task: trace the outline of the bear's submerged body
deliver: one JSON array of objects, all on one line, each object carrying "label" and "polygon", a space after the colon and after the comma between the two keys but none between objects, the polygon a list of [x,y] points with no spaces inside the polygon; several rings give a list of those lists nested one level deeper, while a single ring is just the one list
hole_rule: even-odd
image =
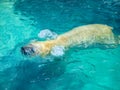
[{"label": "bear's submerged body", "polygon": [[56,43],[60,43],[59,42],[65,46],[65,47],[69,47],[70,45],[70,47],[80,45],[78,46],[84,47],[88,47],[95,44],[102,44],[100,45],[108,44],[106,45],[111,44],[116,44],[117,41],[112,31],[112,27],[106,25],[98,24],[91,24],[93,25],[88,25],[77,27],[66,33],[59,36],[56,40],[59,41]]},{"label": "bear's submerged body", "polygon": [[36,54],[40,54],[41,56],[45,56],[50,54],[53,48],[53,47],[57,46],[61,46],[64,47],[65,50],[69,49],[71,47],[77,46],[83,48],[92,47],[90,46],[97,47],[98,47],[100,44],[103,48],[104,46],[110,48],[108,47],[112,48],[116,47],[119,43],[119,39],[118,36],[115,36],[112,31],[112,27],[106,25],[100,24],[92,24],[88,25],[81,26],[74,28],[71,30],[65,33],[60,35],[55,39],[54,40],[40,41],[34,42],[29,45],[31,45],[30,47],[36,48],[34,49]]}]

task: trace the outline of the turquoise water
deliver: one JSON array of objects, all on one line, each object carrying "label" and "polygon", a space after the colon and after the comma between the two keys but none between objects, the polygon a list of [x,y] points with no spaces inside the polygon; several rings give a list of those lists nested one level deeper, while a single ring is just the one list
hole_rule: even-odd
[{"label": "turquoise water", "polygon": [[53,58],[43,59],[39,57],[31,58],[25,57],[21,55],[20,48],[22,46],[34,39],[39,39],[37,35],[43,29],[49,29],[59,34],[63,33],[70,30],[74,27],[82,25],[97,23],[106,24],[114,27],[113,33],[120,34],[120,0],[50,0],[0,0],[0,90],[91,90],[120,90],[120,47],[113,49],[105,49],[105,50],[97,48],[81,50],[79,48],[75,48],[70,50],[61,58],[57,59],[52,62]]}]

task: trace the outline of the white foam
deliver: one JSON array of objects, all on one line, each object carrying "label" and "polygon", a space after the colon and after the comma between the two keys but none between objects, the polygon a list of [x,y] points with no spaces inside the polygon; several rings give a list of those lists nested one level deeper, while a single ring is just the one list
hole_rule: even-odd
[{"label": "white foam", "polygon": [[48,39],[48,40],[57,38],[58,35],[54,32],[52,32],[52,31],[48,29],[43,29],[45,30],[40,31],[38,35],[38,37],[44,39]]},{"label": "white foam", "polygon": [[51,55],[56,56],[54,57],[59,57],[63,56],[65,52],[64,53],[65,50],[63,46],[54,46],[51,51]]}]

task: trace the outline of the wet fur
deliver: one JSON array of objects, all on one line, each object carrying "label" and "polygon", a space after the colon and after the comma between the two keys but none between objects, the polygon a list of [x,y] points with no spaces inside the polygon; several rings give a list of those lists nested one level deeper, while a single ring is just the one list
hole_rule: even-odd
[{"label": "wet fur", "polygon": [[41,51],[40,55],[43,56],[45,56],[49,54],[50,54],[50,52],[52,48],[52,47],[57,46],[63,46],[66,48],[64,49],[69,49],[71,47],[78,46],[82,48],[86,48],[90,46],[98,44],[103,45],[107,46],[106,45],[110,46],[111,45],[112,47],[116,47],[117,44],[119,44],[119,40],[118,36],[115,36],[112,31],[113,28],[109,26],[101,24],[91,24],[89,25],[80,26],[75,28],[74,28],[68,32],[65,33],[60,35],[54,40],[42,41],[42,42],[40,41],[32,43],[34,45],[39,44],[37,45],[43,46],[40,49],[40,53]]}]

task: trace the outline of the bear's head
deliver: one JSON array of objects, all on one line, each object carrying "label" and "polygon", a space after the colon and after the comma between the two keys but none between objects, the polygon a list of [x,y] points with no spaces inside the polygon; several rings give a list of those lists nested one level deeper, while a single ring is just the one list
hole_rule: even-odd
[{"label": "bear's head", "polygon": [[32,42],[27,45],[26,45],[22,47],[21,46],[21,51],[23,55],[30,56],[35,56],[39,55],[43,57],[49,54],[53,45],[53,41],[34,41],[36,42]]}]

